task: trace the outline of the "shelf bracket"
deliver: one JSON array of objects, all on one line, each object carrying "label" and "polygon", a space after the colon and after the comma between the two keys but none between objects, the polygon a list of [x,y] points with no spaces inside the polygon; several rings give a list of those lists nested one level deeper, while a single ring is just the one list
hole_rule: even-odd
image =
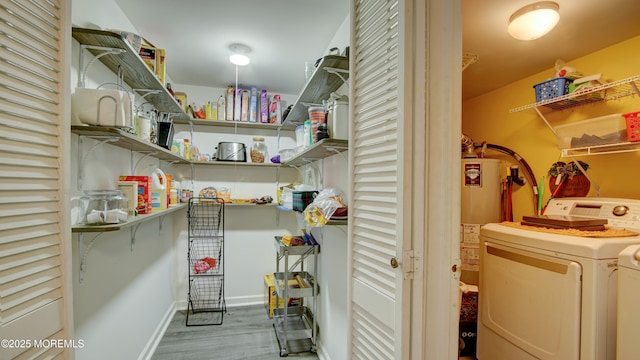
[{"label": "shelf bracket", "polygon": [[163,167],[161,167],[161,169],[163,172],[167,172],[164,170],[167,170],[170,166],[174,164],[179,163],[179,161],[178,160],[174,160],[172,161],[168,161],[166,165]]},{"label": "shelf bracket", "polygon": [[340,74],[349,74],[349,70],[345,69],[334,68],[330,67],[324,67],[323,69],[328,73],[333,74],[339,77],[343,82],[343,83],[347,83],[347,80]]},{"label": "shelf bracket", "polygon": [[553,128],[545,117],[539,109],[538,107],[534,107],[534,108],[538,115],[544,122],[554,135],[557,136],[555,129]]},{"label": "shelf bracket", "polygon": [[139,223],[134,226],[136,227],[131,227],[130,234],[130,251],[132,252],[134,251],[136,235],[138,229],[141,224],[142,223]]},{"label": "shelf bracket", "polygon": [[149,95],[162,93],[161,92],[160,90],[150,89],[134,89],[132,90],[138,93],[139,93],[141,98],[146,100],[145,97]]},{"label": "shelf bracket", "polygon": [[[93,136],[79,135],[78,138],[78,176],[77,189],[81,191],[84,175],[84,166],[86,162],[87,157],[98,147],[108,142],[115,142],[121,139],[120,137],[114,136]],[[83,154],[83,138],[87,137],[97,140],[102,140],[92,146],[87,152]]]},{"label": "shelf bracket", "polygon": [[84,279],[84,275],[86,271],[87,262],[86,261],[89,253],[92,246],[99,236],[103,234],[103,232],[98,233],[89,243],[83,252],[82,248],[84,237],[84,233],[80,232],[78,236],[78,246],[80,257],[80,262],[79,283],[83,283]]},{"label": "shelf bracket", "polygon": [[156,155],[158,153],[155,151],[139,151],[138,153],[144,154],[135,164],[132,169],[132,174],[135,174],[135,172],[137,168],[141,161],[150,156]]},{"label": "shelf bracket", "polygon": [[[121,54],[127,51],[124,49],[105,47],[89,45],[81,44],[80,46],[79,65],[78,69],[79,73],[78,80],[78,87],[83,88],[85,87],[86,74],[89,68],[95,61],[104,56],[114,54]],[[105,51],[97,55],[84,66],[84,62],[85,50],[92,50]]]}]

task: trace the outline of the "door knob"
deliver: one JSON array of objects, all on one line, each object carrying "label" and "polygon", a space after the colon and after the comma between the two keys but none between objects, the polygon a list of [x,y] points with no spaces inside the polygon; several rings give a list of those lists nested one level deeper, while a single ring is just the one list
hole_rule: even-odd
[{"label": "door knob", "polygon": [[399,264],[397,259],[398,258],[394,257],[390,259],[390,266],[395,269],[396,268],[397,268]]}]

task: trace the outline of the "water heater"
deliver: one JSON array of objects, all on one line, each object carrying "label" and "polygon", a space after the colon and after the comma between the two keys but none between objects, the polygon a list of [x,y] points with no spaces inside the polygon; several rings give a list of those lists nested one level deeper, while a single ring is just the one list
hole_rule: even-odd
[{"label": "water heater", "polygon": [[462,159],[461,215],[461,235],[460,239],[462,267],[462,281],[469,284],[478,284],[479,256],[479,237],[480,227],[488,222],[501,222],[501,161],[497,159],[474,158],[470,159]]}]

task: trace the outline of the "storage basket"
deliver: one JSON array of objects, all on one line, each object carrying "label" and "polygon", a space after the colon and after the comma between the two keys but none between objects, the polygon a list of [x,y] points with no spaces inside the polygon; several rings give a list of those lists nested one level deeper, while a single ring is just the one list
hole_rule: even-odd
[{"label": "storage basket", "polygon": [[640,116],[639,118],[640,111],[635,111],[637,112],[632,112],[623,114],[621,115],[625,118],[627,131],[627,140],[630,142],[635,142],[640,141]]},{"label": "storage basket", "polygon": [[537,84],[533,86],[535,90],[536,98],[536,102],[538,102],[550,99],[567,94],[568,94],[569,90],[569,86],[573,81],[573,79],[565,77],[559,77]]}]

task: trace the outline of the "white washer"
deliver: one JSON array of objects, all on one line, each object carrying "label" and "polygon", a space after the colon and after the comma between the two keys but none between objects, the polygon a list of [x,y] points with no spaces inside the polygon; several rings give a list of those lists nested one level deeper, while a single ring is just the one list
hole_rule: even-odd
[{"label": "white washer", "polygon": [[[640,244],[640,237],[591,238],[562,235],[520,229],[498,224],[486,224],[481,230],[479,308],[477,358],[481,360],[523,360],[546,359],[569,360],[616,360],[616,312],[618,269],[618,254],[629,245]],[[546,215],[565,215],[607,219],[610,227],[640,231],[640,200],[594,198],[561,198],[552,200],[545,211]]]},{"label": "white washer", "polygon": [[640,245],[632,245],[623,250],[619,255],[618,297],[617,318],[617,355],[619,360],[632,359],[637,359],[640,355],[640,341],[638,341],[638,334],[640,334],[640,312],[638,308],[638,299],[640,299]]}]

